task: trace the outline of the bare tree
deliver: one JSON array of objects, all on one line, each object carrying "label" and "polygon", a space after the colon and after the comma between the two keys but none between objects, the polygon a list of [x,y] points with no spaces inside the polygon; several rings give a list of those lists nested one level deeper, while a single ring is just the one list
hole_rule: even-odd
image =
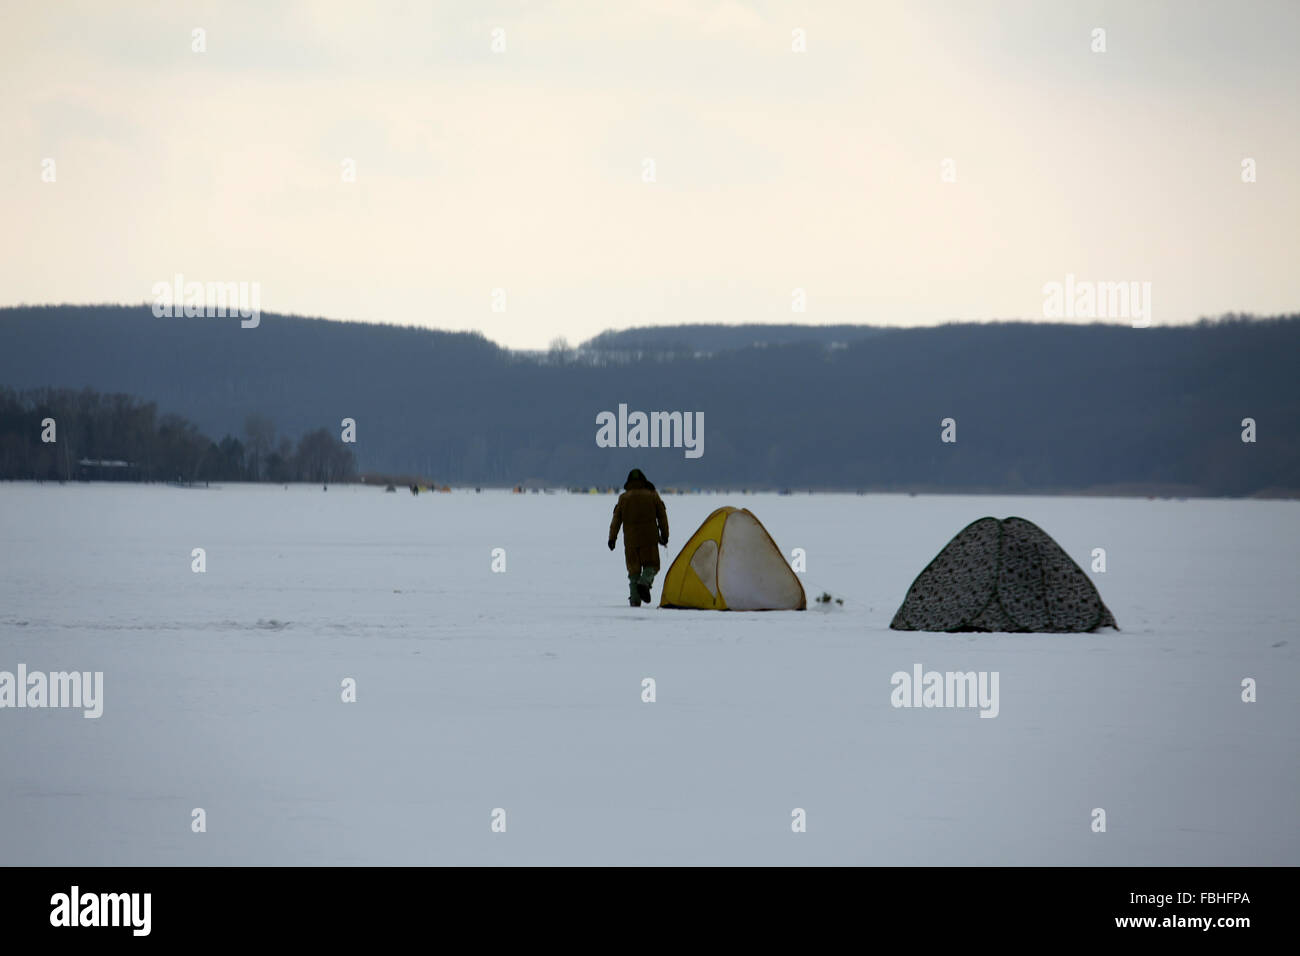
[{"label": "bare tree", "polygon": [[254,481],[259,481],[263,479],[264,465],[267,457],[274,446],[275,438],[275,426],[269,419],[259,414],[253,413],[246,418],[244,429],[247,448]]},{"label": "bare tree", "polygon": [[573,350],[566,337],[561,336],[552,339],[549,345],[548,359],[551,364],[558,365],[563,365],[568,363],[572,356]]}]

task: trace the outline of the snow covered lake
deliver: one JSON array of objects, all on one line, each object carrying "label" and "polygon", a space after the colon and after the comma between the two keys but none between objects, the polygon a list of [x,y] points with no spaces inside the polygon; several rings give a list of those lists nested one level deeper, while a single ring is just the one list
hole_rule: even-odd
[{"label": "snow covered lake", "polygon": [[[0,484],[0,671],[103,671],[102,717],[86,720],[78,709],[0,709],[0,861],[11,864],[1300,864],[1300,502],[1060,498],[756,495],[666,496],[672,535],[663,570],[709,511],[726,503],[751,508],[786,554],[804,548],[810,611],[741,614],[628,608],[622,554],[605,549],[612,495],[390,494],[368,487],[166,487]],[[1096,583],[1122,630],[1080,635],[952,635],[894,632],[887,627],[913,578],[960,528],[981,515],[1028,517],[1054,537]],[[974,708],[894,708],[891,675],[923,669],[998,673],[998,716],[984,720]],[[811,603],[824,589],[845,600],[826,611]],[[1106,549],[1106,573],[1091,572],[1093,548]],[[1242,702],[1245,678],[1257,681],[1257,702]],[[193,549],[205,549],[206,572],[192,572]],[[207,832],[192,832],[193,809],[204,810]],[[794,809],[806,811],[806,832],[792,832]],[[656,701],[642,702],[643,679],[655,680]],[[505,573],[492,571],[494,548],[505,549]],[[344,679],[355,680],[356,702],[342,702]],[[506,832],[492,832],[494,809],[505,810]],[[1096,808],[1105,810],[1106,832],[1093,832]]]}]

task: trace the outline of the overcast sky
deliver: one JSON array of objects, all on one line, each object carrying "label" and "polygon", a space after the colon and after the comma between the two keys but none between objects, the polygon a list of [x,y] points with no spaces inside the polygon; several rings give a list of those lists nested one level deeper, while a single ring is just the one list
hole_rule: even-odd
[{"label": "overcast sky", "polygon": [[[260,282],[263,310],[479,331],[510,347],[540,347],[559,335],[576,342],[609,327],[688,322],[860,322],[897,325],[1042,316],[1047,281],[1151,281],[1155,325],[1237,310],[1269,314],[1300,309],[1300,2],[742,2],[738,0],[591,0],[587,2],[7,2],[0,40],[5,75],[0,90],[1,303],[149,301],[156,281]],[[806,289],[807,312],[791,313],[793,289]],[[1242,183],[1244,158],[1256,160],[1257,182]],[[807,53],[792,52],[793,30],[805,30]],[[206,30],[206,52],[192,52],[194,28]],[[505,289],[506,312],[492,311],[492,290]],[[1092,52],[1096,27],[1105,28],[1106,53]],[[44,160],[54,159],[55,183],[41,181]],[[343,160],[355,161],[356,182],[343,181]],[[654,160],[656,182],[643,182],[644,160]],[[494,29],[504,30],[505,52],[493,52]],[[947,158],[957,181],[941,180]]]}]

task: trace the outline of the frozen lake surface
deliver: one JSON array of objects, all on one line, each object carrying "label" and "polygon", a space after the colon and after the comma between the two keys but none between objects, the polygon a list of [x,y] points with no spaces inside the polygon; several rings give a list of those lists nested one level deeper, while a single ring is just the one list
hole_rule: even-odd
[{"label": "frozen lake surface", "polygon": [[[785,552],[806,550],[809,601],[824,589],[846,601],[830,610],[745,614],[628,608],[622,554],[605,549],[612,495],[408,494],[355,486],[179,488],[125,486],[0,484],[0,671],[103,671],[103,716],[93,720],[71,709],[0,709],[0,861],[11,864],[1300,864],[1300,502],[1066,498],[716,495],[666,497],[672,532],[664,569],[709,511],[726,503],[751,508]],[[1087,571],[1094,547],[1106,549],[1107,572],[1090,574],[1123,630],[1081,635],[948,635],[894,632],[887,627],[914,576],[970,520],[1018,515],[1040,524]],[[892,707],[892,674],[924,670],[998,672],[1000,712]],[[206,573],[192,573],[192,549],[206,549]],[[1242,702],[1244,678],[1257,681],[1258,702]],[[192,809],[206,811],[206,833],[191,832]],[[793,809],[806,811],[807,833],[791,832]],[[341,701],[344,678],[356,680],[356,703]],[[491,832],[494,808],[505,809],[506,833]],[[657,700],[642,702],[642,679],[654,678]],[[493,573],[493,548],[505,549],[506,572]],[[1105,809],[1106,832],[1093,832],[1093,809]]]}]

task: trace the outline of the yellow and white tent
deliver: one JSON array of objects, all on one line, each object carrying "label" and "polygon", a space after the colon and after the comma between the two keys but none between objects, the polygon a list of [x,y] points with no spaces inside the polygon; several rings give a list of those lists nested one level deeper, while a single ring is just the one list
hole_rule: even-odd
[{"label": "yellow and white tent", "polygon": [[748,509],[724,507],[714,511],[688,541],[669,569],[662,588],[660,607],[730,610],[802,610],[806,608],[806,597],[801,583],[764,527]]}]

